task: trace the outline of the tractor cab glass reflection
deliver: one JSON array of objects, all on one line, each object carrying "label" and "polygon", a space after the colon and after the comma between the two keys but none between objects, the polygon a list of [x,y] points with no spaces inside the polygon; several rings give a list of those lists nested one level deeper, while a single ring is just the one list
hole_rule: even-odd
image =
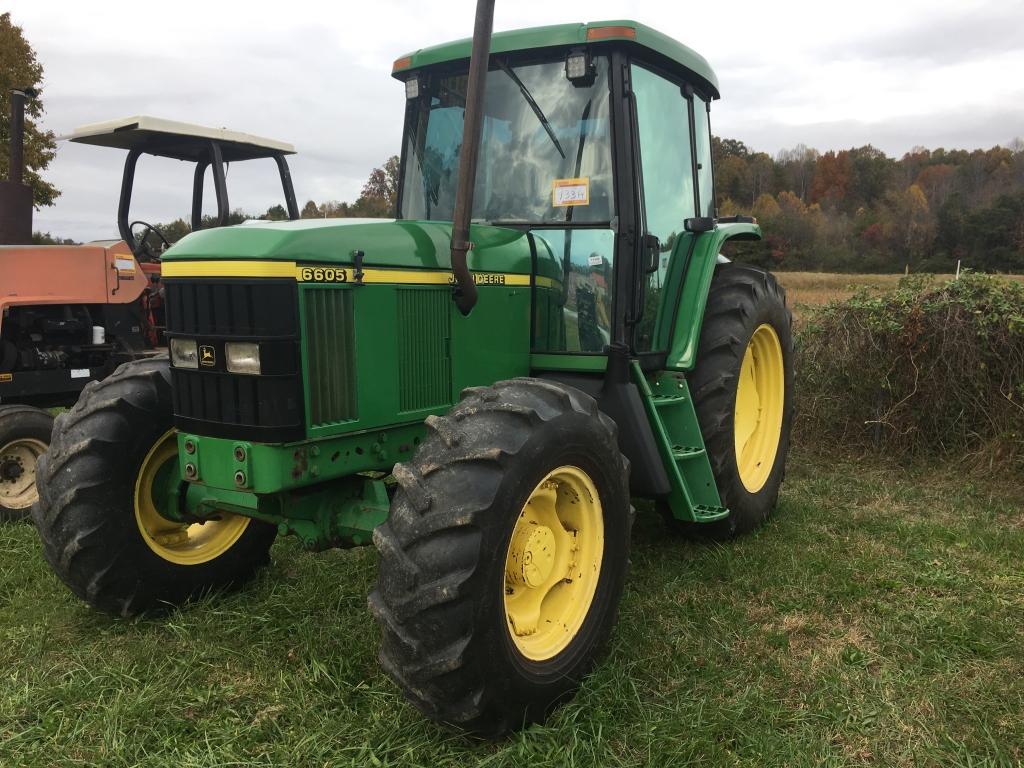
[{"label": "tractor cab glass reflection", "polygon": [[[605,57],[594,59],[595,76],[581,85],[566,79],[564,58],[547,63],[517,65],[504,62],[487,74],[483,122],[472,217],[475,222],[497,223],[609,222],[614,214],[609,116],[608,65]],[[419,97],[410,102],[407,113],[405,161],[403,166],[401,215],[402,219],[451,220],[454,208],[467,81],[465,74],[427,75]],[[556,182],[579,180],[574,189],[577,204],[585,191],[586,204],[555,205]]]},{"label": "tractor cab glass reflection", "polygon": [[611,229],[554,229],[532,230],[536,250],[539,275],[557,274],[550,289],[538,280],[539,289],[536,294],[533,348],[535,352],[578,352],[601,353],[610,342],[612,303],[612,281],[615,234]]}]

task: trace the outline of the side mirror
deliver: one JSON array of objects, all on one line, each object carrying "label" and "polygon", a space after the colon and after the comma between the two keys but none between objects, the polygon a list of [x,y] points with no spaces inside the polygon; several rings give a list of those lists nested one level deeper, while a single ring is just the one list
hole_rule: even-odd
[{"label": "side mirror", "polygon": [[688,232],[697,234],[709,232],[714,230],[716,226],[716,222],[714,218],[710,217],[697,217],[693,218],[689,218],[684,221],[684,229]]},{"label": "side mirror", "polygon": [[643,236],[643,254],[645,261],[645,274],[652,274],[658,270],[661,250],[661,246],[659,238],[652,234],[648,233]]}]

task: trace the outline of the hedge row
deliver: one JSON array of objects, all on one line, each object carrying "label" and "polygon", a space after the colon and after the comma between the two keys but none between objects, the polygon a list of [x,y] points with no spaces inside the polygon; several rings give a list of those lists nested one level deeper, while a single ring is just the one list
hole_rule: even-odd
[{"label": "hedge row", "polygon": [[941,455],[1024,466],[1024,284],[970,273],[948,282],[917,276],[903,279],[896,289],[883,293],[864,291],[845,301],[830,303],[807,314],[797,337],[798,439],[817,445],[838,443],[856,451],[875,450],[900,456]]}]

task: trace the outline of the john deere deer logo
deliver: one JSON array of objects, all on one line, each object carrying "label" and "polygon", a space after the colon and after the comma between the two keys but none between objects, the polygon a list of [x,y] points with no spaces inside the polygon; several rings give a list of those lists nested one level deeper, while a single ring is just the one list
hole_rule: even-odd
[{"label": "john deere deer logo", "polygon": [[215,347],[208,345],[202,345],[199,347],[200,359],[200,364],[205,367],[213,367],[216,363]]}]

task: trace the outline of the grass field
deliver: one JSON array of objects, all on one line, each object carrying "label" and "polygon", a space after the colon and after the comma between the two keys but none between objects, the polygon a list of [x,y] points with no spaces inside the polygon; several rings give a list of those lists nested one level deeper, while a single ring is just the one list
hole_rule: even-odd
[{"label": "grass field", "polygon": [[306,555],[289,539],[276,544],[272,566],[248,591],[207,600],[162,620],[124,621],[95,614],[71,597],[44,566],[32,529],[25,524],[0,527],[0,765],[333,766],[622,766],[1019,765],[1024,756],[1024,490],[977,485],[936,470],[925,476],[796,455],[776,517],[759,533],[724,547],[689,543],[667,536],[659,520],[641,513],[635,529],[633,567],[609,656],[578,697],[548,722],[499,744],[477,743],[429,724],[407,705],[375,664],[378,634],[364,603],[375,576],[375,554],[367,549]]}]

